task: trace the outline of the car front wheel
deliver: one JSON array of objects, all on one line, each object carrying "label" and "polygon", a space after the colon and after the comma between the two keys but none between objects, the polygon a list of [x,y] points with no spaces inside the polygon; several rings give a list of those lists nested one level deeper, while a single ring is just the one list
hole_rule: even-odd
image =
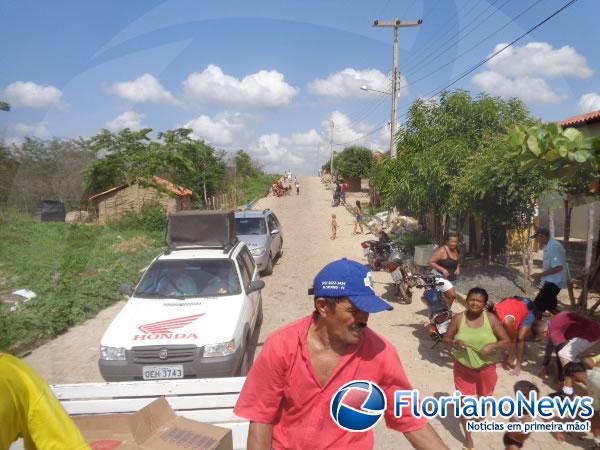
[{"label": "car front wheel", "polygon": [[263,272],[264,275],[271,275],[273,271],[273,259],[271,254],[269,254],[267,265]]}]

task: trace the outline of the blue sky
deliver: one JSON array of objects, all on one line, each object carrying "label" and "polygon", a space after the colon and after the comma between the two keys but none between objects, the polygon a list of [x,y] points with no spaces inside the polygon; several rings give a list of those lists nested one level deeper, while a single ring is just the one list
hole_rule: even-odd
[{"label": "blue sky", "polygon": [[[420,27],[400,29],[399,60],[403,77],[398,116],[400,124],[407,107],[418,97],[428,97],[566,3],[568,0],[383,0],[223,1],[173,0],[57,2],[4,0],[0,5],[0,98],[12,103],[12,111],[0,114],[0,138],[17,145],[25,136],[48,137],[89,137],[103,128],[112,129],[149,127],[158,131],[184,126],[194,129],[193,135],[229,152],[245,148],[268,169],[312,175],[329,156],[331,120],[334,124],[333,137],[336,151],[348,144],[364,145],[377,151],[389,148],[390,95],[361,91],[361,84],[388,92],[392,61],[392,30],[371,27],[374,19],[424,20]],[[600,14],[600,1],[578,0],[571,7],[453,86],[477,94],[483,91],[506,98],[516,95],[525,102],[535,116],[549,122],[600,108],[600,66],[599,33],[596,21]]]}]

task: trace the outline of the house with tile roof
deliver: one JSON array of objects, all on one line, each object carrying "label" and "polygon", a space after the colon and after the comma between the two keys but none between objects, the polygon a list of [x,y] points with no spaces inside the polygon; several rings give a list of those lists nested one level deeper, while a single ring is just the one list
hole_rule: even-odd
[{"label": "house with tile roof", "polygon": [[103,224],[119,221],[127,212],[139,212],[146,204],[159,203],[164,207],[167,213],[191,209],[191,203],[192,191],[186,188],[175,185],[169,181],[155,175],[148,183],[137,183],[121,185],[93,195],[87,199],[94,203],[95,209],[96,223]]}]

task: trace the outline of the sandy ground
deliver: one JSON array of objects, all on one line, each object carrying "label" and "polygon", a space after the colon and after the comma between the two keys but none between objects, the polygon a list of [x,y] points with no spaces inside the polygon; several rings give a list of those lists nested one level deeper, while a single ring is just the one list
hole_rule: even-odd
[{"label": "sandy ground", "polygon": [[[331,208],[331,194],[316,177],[299,177],[301,192],[299,196],[294,193],[282,198],[269,197],[258,201],[255,208],[270,208],[275,212],[283,225],[284,255],[276,264],[273,275],[265,278],[266,287],[263,291],[264,321],[259,337],[258,350],[268,335],[283,325],[309,314],[313,308],[311,298],[306,294],[315,274],[328,262],[343,257],[365,262],[359,242],[373,236],[352,236],[353,218],[343,207]],[[416,292],[412,305],[396,304],[393,311],[370,315],[369,326],[392,342],[396,347],[411,383],[425,395],[448,395],[454,392],[451,359],[438,348],[432,349],[432,344],[423,326],[427,320],[425,307]],[[102,381],[97,367],[98,349],[101,336],[113,318],[123,306],[122,302],[102,311],[99,315],[34,351],[26,360],[39,371],[49,383],[58,383]],[[568,437],[569,444],[561,446],[547,433],[536,433],[528,440],[524,448],[529,449],[554,448],[581,448],[590,446],[590,439],[585,442],[576,437]],[[461,437],[457,418],[432,420],[433,426],[451,449],[461,449]],[[410,448],[405,438],[398,433],[386,429],[381,422],[375,430],[377,449],[397,449]],[[476,448],[503,449],[501,433],[476,433],[474,437]],[[499,368],[499,380],[496,390],[497,395],[510,395],[516,379]],[[553,390],[535,377],[537,366],[532,360],[525,368],[524,378],[538,383],[543,394]],[[374,273],[377,293],[384,295],[391,279],[387,272]],[[330,221],[332,212],[338,216],[338,239],[330,240]],[[542,349],[533,343],[528,350],[528,356],[538,359]]]}]

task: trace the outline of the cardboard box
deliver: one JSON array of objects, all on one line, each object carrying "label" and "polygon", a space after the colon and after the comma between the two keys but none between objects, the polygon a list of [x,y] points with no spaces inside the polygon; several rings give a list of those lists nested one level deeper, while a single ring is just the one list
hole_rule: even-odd
[{"label": "cardboard box", "polygon": [[232,433],[229,429],[199,422],[182,417],[176,415],[165,398],[161,397],[134,414],[114,414],[104,415],[74,416],[73,419],[90,445],[93,450],[174,450],[178,449],[197,450],[233,450]]}]

